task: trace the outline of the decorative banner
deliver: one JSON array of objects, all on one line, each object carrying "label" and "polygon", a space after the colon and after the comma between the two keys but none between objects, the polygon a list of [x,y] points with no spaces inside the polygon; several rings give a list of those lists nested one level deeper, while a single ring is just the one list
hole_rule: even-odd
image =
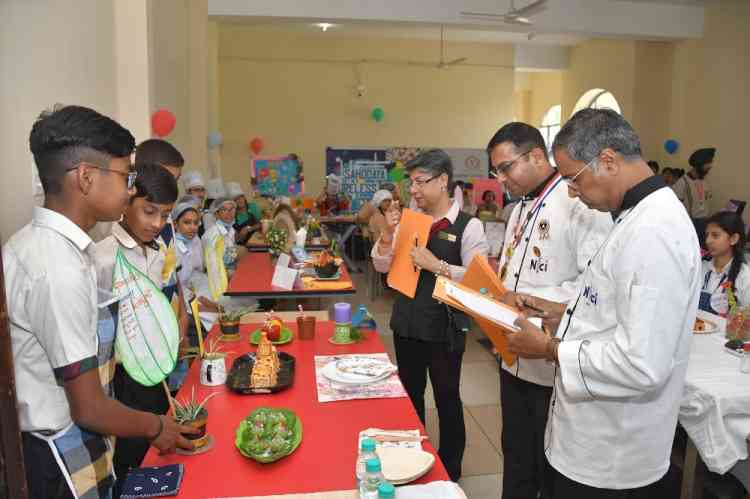
[{"label": "decorative banner", "polygon": [[113,294],[119,298],[117,332],[115,339],[116,352],[125,369],[132,379],[144,386],[153,386],[165,379],[175,367],[179,345],[179,327],[172,307],[168,299],[150,279],[127,261],[122,253],[118,248],[113,275]]},{"label": "decorative banner", "polygon": [[[411,147],[369,148],[361,149],[347,148],[337,149],[328,147],[326,151],[326,174],[338,174],[343,180],[343,193],[352,199],[352,208],[355,212],[364,202],[368,201],[383,182],[391,182],[400,186],[405,176],[404,165],[417,156],[423,148]],[[488,178],[488,161],[486,152],[482,149],[457,149],[443,149],[451,158],[454,169],[454,180],[472,181],[477,178]],[[500,192],[500,186],[495,182]]]},{"label": "decorative banner", "polygon": [[296,196],[304,193],[303,182],[301,179],[302,172],[298,160],[288,156],[281,156],[277,157],[263,157],[253,158],[251,164],[251,175],[256,181],[256,185],[261,195],[278,196]]},{"label": "decorative banner", "polygon": [[495,193],[495,201],[499,208],[503,208],[503,186],[494,179],[480,178],[476,178],[471,181],[474,187],[474,201],[477,206],[481,205],[483,203],[482,196],[485,191],[491,191]]}]

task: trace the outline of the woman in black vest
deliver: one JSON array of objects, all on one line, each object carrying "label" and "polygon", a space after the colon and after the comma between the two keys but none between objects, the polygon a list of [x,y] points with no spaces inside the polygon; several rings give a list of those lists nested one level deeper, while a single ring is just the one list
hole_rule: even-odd
[{"label": "woman in black vest", "polygon": [[[461,475],[461,465],[466,439],[462,405],[459,389],[461,365],[469,323],[467,316],[431,298],[437,275],[443,275],[455,280],[460,280],[472,258],[478,254],[487,256],[488,248],[481,221],[459,210],[459,205],[450,198],[448,187],[452,183],[453,170],[450,158],[443,150],[427,150],[406,165],[410,193],[419,210],[431,216],[433,221],[427,246],[415,248],[412,252],[413,264],[421,271],[414,299],[398,293],[393,308],[390,326],[394,333],[394,343],[400,378],[421,420],[425,422],[424,392],[426,387],[426,377],[429,372],[439,418],[440,436],[439,455],[452,480],[457,481]],[[394,208],[386,213],[387,228],[373,248],[372,255],[375,269],[384,273],[389,270],[400,213],[393,203]]]}]

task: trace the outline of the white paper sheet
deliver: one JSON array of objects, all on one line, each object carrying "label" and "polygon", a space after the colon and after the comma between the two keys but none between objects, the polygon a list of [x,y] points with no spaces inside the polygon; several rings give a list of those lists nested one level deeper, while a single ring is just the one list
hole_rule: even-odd
[{"label": "white paper sheet", "polygon": [[297,277],[298,270],[276,265],[272,280],[272,286],[287,290],[293,289],[295,281]]},{"label": "white paper sheet", "polygon": [[518,317],[517,313],[491,300],[465,291],[446,281],[445,286],[446,294],[474,312],[500,325],[513,331],[519,331],[519,328],[514,324]]},{"label": "white paper sheet", "polygon": [[277,267],[281,267],[288,268],[291,260],[290,255],[285,253],[281,253],[278,258],[277,261],[276,265]]}]

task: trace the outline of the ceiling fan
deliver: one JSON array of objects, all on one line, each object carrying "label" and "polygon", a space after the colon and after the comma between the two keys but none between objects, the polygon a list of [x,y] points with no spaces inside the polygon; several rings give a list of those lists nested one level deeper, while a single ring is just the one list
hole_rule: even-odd
[{"label": "ceiling fan", "polygon": [[445,61],[445,52],[444,47],[445,43],[444,32],[444,27],[445,26],[441,25],[440,50],[440,58],[436,68],[441,69],[462,63],[468,60],[464,57],[459,58],[449,61]]},{"label": "ceiling fan", "polygon": [[475,12],[468,12],[462,11],[460,14],[467,17],[472,17],[495,20],[501,19],[507,24],[512,24],[528,26],[534,24],[530,17],[544,10],[547,0],[536,0],[525,6],[520,8],[515,8],[515,0],[510,0],[510,6],[508,11],[504,14],[483,13]]}]

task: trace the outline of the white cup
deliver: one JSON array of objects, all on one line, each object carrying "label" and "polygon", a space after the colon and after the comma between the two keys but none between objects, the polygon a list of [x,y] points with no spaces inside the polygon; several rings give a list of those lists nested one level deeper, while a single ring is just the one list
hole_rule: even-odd
[{"label": "white cup", "polygon": [[224,384],[227,378],[225,360],[224,356],[219,358],[211,359],[202,359],[200,380],[202,385],[209,386],[216,386]]}]

